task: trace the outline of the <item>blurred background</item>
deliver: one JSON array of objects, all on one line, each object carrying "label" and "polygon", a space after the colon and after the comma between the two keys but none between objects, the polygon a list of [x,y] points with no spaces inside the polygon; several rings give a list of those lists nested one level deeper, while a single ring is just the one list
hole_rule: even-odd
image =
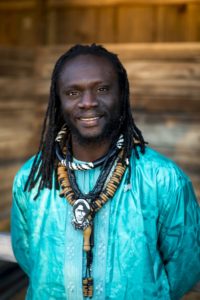
[{"label": "blurred background", "polygon": [[[9,218],[11,203],[11,193],[13,177],[23,162],[37,150],[44,113],[47,105],[51,73],[56,59],[74,43],[99,43],[118,54],[127,69],[130,81],[131,91],[131,103],[135,120],[149,144],[154,148],[171,158],[191,177],[198,199],[200,195],[200,163],[199,159],[200,141],[200,0],[70,0],[0,0],[0,180],[0,248],[9,246]],[[9,255],[5,257],[0,255],[0,299],[24,299],[24,287],[27,281],[24,275],[15,264],[8,262],[13,259]],[[200,300],[200,294],[192,292],[183,299]]]}]

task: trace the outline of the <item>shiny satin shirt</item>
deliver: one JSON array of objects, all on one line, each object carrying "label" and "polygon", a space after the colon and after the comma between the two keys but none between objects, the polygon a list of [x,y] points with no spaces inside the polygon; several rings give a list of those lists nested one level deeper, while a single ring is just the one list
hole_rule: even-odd
[{"label": "shiny satin shirt", "polygon": [[[189,178],[172,162],[150,148],[146,148],[146,153],[136,160],[133,152],[131,160],[131,186],[127,186],[127,170],[113,199],[108,202],[96,215],[94,223],[95,236],[93,252],[94,254],[93,263],[94,293],[93,300],[152,300],[156,299],[171,300],[180,299],[200,278],[200,210]],[[30,159],[19,171],[15,178],[13,188],[13,202],[11,216],[11,223],[12,243],[15,256],[21,267],[29,275],[29,284],[26,299],[31,300],[82,300],[82,277],[85,271],[85,259],[83,251],[83,232],[72,228],[72,208],[67,201],[59,196],[59,191],[54,188],[42,190],[36,201],[33,199],[37,192],[37,186],[29,192],[22,191],[34,159]],[[101,170],[97,168],[93,170],[81,171],[75,171],[77,182],[82,192],[87,193],[92,189]]]}]

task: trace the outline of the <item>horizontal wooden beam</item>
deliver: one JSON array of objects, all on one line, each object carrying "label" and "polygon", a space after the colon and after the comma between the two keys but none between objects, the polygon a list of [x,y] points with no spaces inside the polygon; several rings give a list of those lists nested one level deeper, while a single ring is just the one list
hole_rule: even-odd
[{"label": "horizontal wooden beam", "polygon": [[138,5],[143,5],[147,6],[152,5],[173,5],[194,4],[200,4],[198,0],[104,0],[102,1],[96,0],[48,0],[47,5],[49,7],[55,7],[72,6],[76,6],[80,7],[80,6],[84,7],[91,6],[96,6],[100,7],[105,6],[116,6],[133,5],[131,6]]},{"label": "horizontal wooden beam", "polygon": [[13,1],[1,0],[0,5],[0,13],[3,10],[13,10],[11,11],[26,10],[35,9],[37,6],[37,1],[32,0],[26,1],[28,0],[18,1],[17,0]]},{"label": "horizontal wooden beam", "polygon": [[[44,5],[48,10],[48,8],[71,7],[94,7],[111,6],[115,7],[116,6],[127,6],[125,5],[133,6],[137,5],[138,6],[143,5],[141,6],[160,5],[182,5],[199,4],[200,6],[200,1],[198,0],[142,0],[105,0],[103,1],[95,0],[49,0]],[[1,0],[0,5],[0,11],[9,10],[16,11],[20,10],[24,10],[37,9],[41,3],[44,0],[40,0],[41,2],[40,2],[36,0],[20,0],[22,1],[12,0],[14,1]]]},{"label": "horizontal wooden beam", "polygon": [[[106,44],[101,44],[109,50],[119,55],[120,59],[124,61],[129,60],[139,60],[143,59],[148,60],[170,60],[178,62],[183,60],[186,61],[196,61],[200,62],[200,43],[120,43],[116,44],[104,43]],[[43,64],[47,61],[50,62],[55,62],[58,57],[69,49],[72,45],[67,44],[65,45],[52,46],[44,47],[36,47],[37,56],[37,60]],[[40,64],[37,65],[40,67]],[[1,54],[1,48],[0,51]]]},{"label": "horizontal wooden beam", "polygon": [[200,43],[137,43],[129,43],[123,44],[105,44],[105,47],[119,55],[121,59],[126,60],[144,59],[167,60],[179,61],[182,60],[188,61],[189,60],[196,60],[200,61]]}]

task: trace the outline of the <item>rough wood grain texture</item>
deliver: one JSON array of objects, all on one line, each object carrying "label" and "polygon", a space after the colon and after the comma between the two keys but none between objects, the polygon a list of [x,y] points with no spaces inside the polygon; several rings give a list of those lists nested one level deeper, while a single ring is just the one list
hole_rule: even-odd
[{"label": "rough wood grain texture", "polygon": [[[37,122],[35,111],[35,106],[36,104],[33,98],[24,97],[24,101],[22,99],[23,97],[17,98],[17,90],[16,88],[15,93],[16,99],[6,97],[1,98],[0,105],[0,160],[5,161],[12,159],[19,159],[22,157],[26,157],[30,154],[32,138],[33,136],[35,125]],[[34,144],[32,146],[35,151]],[[31,88],[31,94],[33,91]]]},{"label": "rough wood grain texture", "polygon": [[200,62],[200,43],[142,43],[138,44],[128,43],[121,44],[106,44],[106,47],[112,51],[118,54],[123,61],[130,60],[151,60],[156,61],[160,60],[165,61],[172,61],[176,62],[183,61]]},{"label": "rough wood grain texture", "polygon": [[172,81],[177,80],[180,84],[181,80],[185,80],[190,83],[195,82],[197,85],[200,81],[200,61],[195,63],[193,62],[188,62],[182,61],[178,62],[174,61],[170,61],[170,59],[167,61],[163,61],[158,58],[156,62],[156,60],[149,61],[147,60],[141,60],[135,61],[130,59],[130,61],[125,61],[125,66],[129,74],[129,78],[135,80],[145,80],[154,81],[155,86],[157,80],[165,80],[167,81],[170,80]]},{"label": "rough wood grain texture", "polygon": [[[143,43],[139,44],[124,43],[120,44],[104,44],[106,48],[115,53],[119,56],[121,60],[125,63],[126,61],[131,62],[137,61],[139,63],[142,61],[150,61],[156,62],[160,61],[173,62],[177,63],[180,62],[195,62],[200,63],[200,43],[161,43]],[[43,77],[43,73],[44,75],[49,77],[52,70],[53,65],[56,61],[58,57],[62,54],[67,51],[72,44],[67,44],[60,46],[38,47],[36,49],[36,54],[37,59],[35,69],[37,76]],[[52,69],[45,69],[49,64]],[[41,66],[45,66],[42,69]]]},{"label": "rough wood grain texture", "polygon": [[0,221],[3,220],[9,219],[10,217],[10,210],[11,206],[12,196],[11,190],[9,191],[3,192],[3,196],[2,200],[0,204]]},{"label": "rough wood grain texture", "polygon": [[37,0],[8,0],[10,1],[5,0],[1,0],[0,5],[0,10],[5,10],[11,12],[9,11],[28,10],[35,8],[37,3]]},{"label": "rough wood grain texture", "polygon": [[[64,10],[59,12],[59,20],[57,23],[57,30],[56,28],[57,36],[57,43],[61,43],[70,41],[71,43],[75,43],[79,40],[79,43],[84,43],[87,39],[88,43],[93,43],[96,39],[97,32],[96,31],[96,10],[93,8],[81,8],[73,9],[73,8],[69,10]],[[74,20],[78,20],[78,22],[74,22]]]},{"label": "rough wood grain texture", "polygon": [[[1,20],[0,27],[0,39],[1,45],[16,45],[29,46],[37,44],[37,36],[35,31],[36,31],[37,26],[34,26],[37,24],[36,17],[36,13],[33,11],[23,11],[23,10],[19,12],[16,8],[16,10],[9,11],[5,11],[0,9],[0,16]],[[9,13],[9,17],[8,19],[8,15]]]},{"label": "rough wood grain texture", "polygon": [[152,8],[154,7],[148,6],[123,6],[125,7],[121,7],[118,11],[118,22],[117,20],[118,27],[117,42],[123,43],[129,41],[134,40],[134,42],[150,42],[154,41],[154,37],[153,35],[155,31],[155,9]]},{"label": "rough wood grain texture", "polygon": [[162,42],[167,41],[171,42],[180,41],[185,41],[186,39],[187,27],[187,5],[185,4],[180,5],[182,6],[178,5],[168,6],[160,5],[157,10],[157,16],[158,20],[156,34],[156,41],[160,41]]},{"label": "rough wood grain texture", "polygon": [[[33,49],[20,47],[15,47],[14,49],[10,47],[0,47],[0,76],[9,77],[14,76],[14,78],[21,76],[29,76],[33,75],[34,67],[35,52]],[[1,82],[4,78],[1,77]]]},{"label": "rough wood grain texture", "polygon": [[[160,42],[195,41],[199,40],[199,20],[198,12],[192,13],[191,7],[196,7],[197,12],[200,8],[200,2],[184,1],[103,1],[52,1],[47,2],[48,14],[57,9],[57,22],[62,27],[62,31],[65,31],[65,35],[67,35],[67,28],[64,24],[63,17],[63,12],[61,13],[58,8],[62,9],[68,13],[78,11],[76,12],[82,11],[84,16],[86,7],[88,10],[93,9],[93,13],[96,17],[96,21],[91,23],[91,33],[96,27],[102,10],[105,12],[108,7],[112,9],[116,12],[110,19],[110,30],[108,30],[114,34],[110,37],[110,42],[153,42]],[[67,42],[82,41],[83,38],[85,43],[90,42],[90,36],[89,33],[77,39],[74,34],[72,39],[66,39]],[[78,23],[72,20],[71,25],[72,32]],[[96,31],[95,42],[101,40],[98,31]],[[78,19],[82,24],[81,15]],[[105,33],[104,38],[105,43],[107,36]],[[102,29],[104,32],[104,24],[102,24]],[[56,43],[60,43],[59,39]],[[87,19],[90,19],[89,14]],[[79,27],[81,28],[81,23]]]},{"label": "rough wood grain texture", "polygon": [[[19,101],[19,108],[22,109],[26,109],[27,106],[33,105],[29,99],[33,98],[34,84],[30,77],[19,76],[18,78],[13,77],[2,76],[4,77],[0,77],[1,102],[0,104],[1,108],[2,109],[6,109],[7,106],[8,111],[11,107],[10,106],[16,105],[16,109]],[[16,95],[18,99],[16,104]],[[8,71],[4,72],[7,74]],[[10,101],[7,100],[10,99]]]},{"label": "rough wood grain texture", "polygon": [[7,219],[0,220],[0,232],[7,231],[11,230],[10,229],[10,218],[5,218]]},{"label": "rough wood grain texture", "polygon": [[103,43],[107,43],[111,42],[113,43],[117,42],[118,19],[118,11],[116,8],[112,7],[100,7],[97,14],[96,15],[95,24],[96,30],[95,39],[92,41],[94,42],[102,44]]},{"label": "rough wood grain texture", "polygon": [[57,32],[56,33],[57,18],[57,14],[55,8],[54,10],[50,10],[47,15],[46,18],[47,23],[48,25],[48,29],[46,33],[46,43],[49,44],[56,44]]},{"label": "rough wood grain texture", "polygon": [[196,3],[192,4],[191,3],[188,7],[187,21],[188,27],[186,31],[187,38],[185,38],[189,41],[200,40],[200,5],[199,5]]},{"label": "rough wood grain texture", "polygon": [[[14,160],[8,161],[10,162],[5,163],[4,159],[0,159],[0,176],[1,180],[0,191],[1,194],[4,190],[6,192],[11,191],[10,187],[11,188],[14,177],[16,173],[24,162],[24,158],[21,158],[21,160],[17,159],[16,161]],[[1,200],[0,202],[1,204]]]},{"label": "rough wood grain texture", "polygon": [[89,0],[85,1],[79,0],[72,1],[68,0],[60,0],[42,1],[44,0],[10,1],[2,0],[0,3],[0,43],[3,45],[20,45],[29,46],[70,43],[113,42],[125,43],[138,42],[157,42],[200,41],[200,2],[197,0],[170,0],[166,1],[154,0],[139,0],[135,1],[131,0],[109,0],[99,1]]},{"label": "rough wood grain texture", "polygon": [[129,4],[135,5],[139,5],[137,4],[144,5],[150,4],[153,5],[160,5],[161,3],[166,5],[179,4],[184,4],[199,3],[199,1],[197,0],[104,0],[100,2],[101,1],[87,0],[84,1],[80,0],[47,0],[47,2],[48,6],[53,7],[57,7],[66,5],[67,6],[90,6],[115,5],[119,6],[120,5],[131,5]]}]

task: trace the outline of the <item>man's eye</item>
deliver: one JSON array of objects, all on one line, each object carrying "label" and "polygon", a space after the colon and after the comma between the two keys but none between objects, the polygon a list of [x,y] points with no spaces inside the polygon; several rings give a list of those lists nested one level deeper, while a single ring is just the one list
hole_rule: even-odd
[{"label": "man's eye", "polygon": [[107,86],[102,86],[104,87],[99,87],[97,90],[97,92],[102,93],[104,93],[108,91],[109,89],[109,87]]},{"label": "man's eye", "polygon": [[75,90],[71,90],[73,91],[67,91],[66,94],[67,96],[74,97],[79,95],[79,92]]}]

